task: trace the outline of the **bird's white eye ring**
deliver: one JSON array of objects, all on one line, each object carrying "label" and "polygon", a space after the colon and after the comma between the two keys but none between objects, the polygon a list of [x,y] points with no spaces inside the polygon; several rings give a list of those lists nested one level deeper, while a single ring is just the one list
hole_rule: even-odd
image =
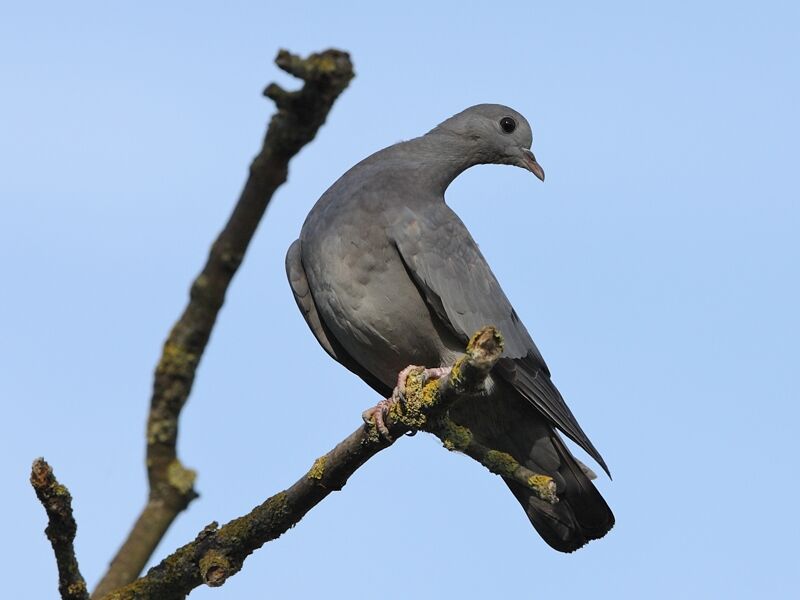
[{"label": "bird's white eye ring", "polygon": [[513,118],[507,116],[500,119],[500,126],[503,131],[508,134],[512,133],[516,128],[517,124]]}]

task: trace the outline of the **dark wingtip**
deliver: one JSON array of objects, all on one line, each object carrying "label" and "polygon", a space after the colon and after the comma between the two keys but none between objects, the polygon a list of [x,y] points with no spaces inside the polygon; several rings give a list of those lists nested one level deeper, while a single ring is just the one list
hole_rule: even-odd
[{"label": "dark wingtip", "polygon": [[608,479],[614,481],[609,468],[604,461],[601,456],[598,462],[603,470],[607,475],[610,478]]},{"label": "dark wingtip", "polygon": [[[584,438],[586,442],[588,447],[584,448],[589,454],[600,466],[607,475],[611,481],[613,479],[610,470],[606,463],[600,454],[594,446],[588,439],[589,438]],[[582,446],[584,444],[579,444]]]}]

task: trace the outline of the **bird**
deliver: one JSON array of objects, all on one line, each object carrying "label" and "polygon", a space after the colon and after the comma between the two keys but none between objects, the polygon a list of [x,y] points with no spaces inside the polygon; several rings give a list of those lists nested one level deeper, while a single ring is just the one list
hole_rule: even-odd
[{"label": "bird", "polygon": [[531,471],[553,477],[559,501],[551,505],[514,480],[503,479],[544,541],[558,551],[571,552],[604,535],[614,526],[614,514],[591,481],[594,474],[572,455],[559,431],[585,450],[610,477],[609,469],[552,382],[547,365],[463,222],[445,201],[445,190],[460,173],[477,164],[503,164],[524,168],[544,182],[545,174],[532,151],[532,129],[519,112],[499,104],[480,104],[453,115],[422,136],[391,145],[356,164],[327,189],[312,208],[286,256],[286,272],[296,303],[318,342],[330,356],[359,377],[385,399],[391,395],[400,373],[411,364],[440,367],[452,364],[462,353],[470,335],[485,325],[493,325],[504,335],[504,354],[487,379],[488,400],[463,398],[450,409],[450,419],[471,429],[476,440],[491,448],[508,453]]}]

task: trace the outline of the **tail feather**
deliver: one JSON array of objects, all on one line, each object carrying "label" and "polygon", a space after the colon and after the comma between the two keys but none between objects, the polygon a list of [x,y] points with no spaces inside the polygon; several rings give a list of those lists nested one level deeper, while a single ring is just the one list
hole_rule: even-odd
[{"label": "tail feather", "polygon": [[[564,552],[571,552],[580,548],[592,540],[601,538],[613,527],[615,520],[612,512],[603,498],[566,447],[556,432],[552,430],[550,440],[560,459],[561,463],[556,471],[547,473],[555,479],[559,502],[551,504],[540,499],[528,489],[513,481],[505,480],[510,489],[522,506],[531,522],[542,537],[552,548]],[[531,470],[541,469],[535,460],[524,461]]]},{"label": "tail feather", "polygon": [[504,480],[525,511],[536,530],[551,547],[562,552],[572,552],[592,540],[603,537],[614,525],[614,515],[601,495],[589,479],[594,474],[574,458],[549,420],[515,391],[501,385],[496,388],[490,399],[482,398],[475,401],[466,399],[451,409],[451,418],[470,428],[480,441],[491,448],[509,453],[533,472],[550,476],[556,484],[557,503],[551,504],[539,498],[528,488],[514,481]]}]

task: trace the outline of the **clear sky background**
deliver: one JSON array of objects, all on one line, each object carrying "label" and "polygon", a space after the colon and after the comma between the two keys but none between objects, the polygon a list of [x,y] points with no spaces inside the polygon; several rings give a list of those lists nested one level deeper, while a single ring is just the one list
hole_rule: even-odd
[{"label": "clear sky background", "polygon": [[618,517],[612,533],[571,556],[545,546],[501,481],[465,457],[446,452],[428,435],[403,439],[359,470],[342,492],[329,497],[283,538],[264,547],[221,590],[197,589],[191,598],[503,598],[790,598],[796,591],[798,520],[798,288],[800,11],[796,2],[402,3],[343,6],[339,3],[18,3],[0,8],[0,257],[0,366],[3,594],[7,598],[56,598],[57,577],[42,510],[27,482],[31,460],[43,454],[74,496],[79,564],[93,586],[145,501],[144,426],[154,366],[166,333],[186,302],[188,287],[236,199],[273,107],[260,93],[269,81],[296,85],[271,63],[279,47],[303,53],[335,46],[351,52],[358,73],[315,140],[292,162],[289,180],[276,195],[225,304],[182,418],[180,456],[199,472],[200,497],[177,521],[157,551],[158,560],[214,520],[225,523],[291,483],[360,422],[360,412],[378,399],[369,388],[323,353],[297,311],[283,272],[284,254],[316,199],[345,170],[372,151],[421,133],[473,103],[499,101],[520,110],[534,125],[534,149],[548,176],[544,185],[521,169],[483,165],[463,174],[447,192],[448,201],[466,222],[547,360],[559,388],[615,474],[597,483]]}]

